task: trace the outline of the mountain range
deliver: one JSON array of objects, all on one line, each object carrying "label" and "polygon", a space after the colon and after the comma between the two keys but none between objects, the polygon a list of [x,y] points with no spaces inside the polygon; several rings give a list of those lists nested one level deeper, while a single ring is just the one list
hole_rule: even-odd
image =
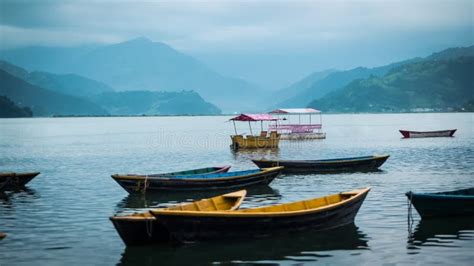
[{"label": "mountain range", "polygon": [[[348,70],[336,70],[332,69],[313,73],[289,86],[272,92],[263,90],[244,80],[221,75],[193,57],[180,52],[165,44],[151,41],[145,38],[138,38],[132,40],[110,45],[100,45],[65,48],[45,47],[29,47],[0,51],[0,57],[8,61],[0,61],[0,69],[13,76],[33,86],[68,97],[74,97],[82,101],[80,105],[95,106],[93,113],[125,115],[154,114],[218,114],[222,109],[225,113],[244,112],[260,112],[276,108],[311,106],[324,111],[372,111],[361,107],[369,100],[358,95],[362,95],[376,84],[393,88],[389,91],[380,88],[377,93],[391,95],[395,104],[403,94],[394,93],[395,90],[404,91],[409,90],[429,102],[429,95],[422,93],[423,88],[409,88],[409,82],[393,84],[389,79],[397,76],[397,80],[409,80],[408,76],[428,86],[434,86],[433,90],[439,90],[438,86],[449,86],[440,82],[433,73],[440,75],[454,74],[434,71],[424,72],[424,68],[407,68],[418,64],[442,61],[438,67],[455,67],[445,62],[463,57],[474,56],[474,46],[447,49],[424,58],[414,58],[382,66],[370,68],[360,67]],[[387,103],[385,107],[376,107],[373,111],[388,110],[416,110],[419,104],[395,106]],[[470,84],[458,79],[466,76],[449,76],[456,85],[453,89],[463,90]],[[463,103],[457,102],[450,107],[445,104],[437,105],[433,102],[432,110],[447,108],[462,108]],[[38,103],[31,102],[32,110],[44,114],[58,113],[58,110],[42,111],[35,107]],[[431,75],[429,80],[421,81],[415,72]],[[341,109],[335,107],[336,99],[349,105]],[[394,73],[406,66],[408,72]],[[18,95],[10,99],[17,104]],[[84,110],[80,114],[92,113]],[[468,63],[463,67],[471,67]],[[448,96],[442,93],[440,97]]]},{"label": "mountain range", "polygon": [[35,116],[69,115],[105,115],[109,113],[99,106],[85,99],[56,92],[33,85],[0,69],[0,96],[6,96],[16,104],[21,107],[29,107]]},{"label": "mountain range", "polygon": [[31,72],[2,60],[0,60],[0,68],[12,75],[22,79],[28,83],[60,93],[81,97],[88,97],[105,92],[115,91],[110,87],[103,83],[74,74],[55,74],[37,71]]},{"label": "mountain range", "polygon": [[455,111],[459,110],[472,111],[470,106],[474,100],[474,56],[464,56],[453,58],[442,56],[432,60],[425,60],[418,62],[410,63],[394,68],[382,77],[372,76],[366,79],[356,80],[344,87],[310,103],[309,107],[318,108],[327,112],[401,112],[424,111]]},{"label": "mountain range", "polygon": [[24,69],[4,61],[0,61],[0,96],[7,97],[2,106],[6,111],[4,115],[8,117],[15,112],[20,116],[25,116],[20,112],[16,111],[9,102],[21,109],[30,108],[35,116],[72,115],[176,115],[220,114],[221,110],[212,104],[207,102],[197,93],[192,91],[170,92],[128,91],[117,92],[105,84],[74,74],[54,74],[46,72],[29,72]]},{"label": "mountain range", "polygon": [[[295,88],[304,81],[306,87],[302,86],[297,89],[298,93],[288,98],[281,101],[275,105],[281,108],[286,107],[296,107],[307,106],[311,101],[311,106],[318,108],[323,108],[314,104],[322,101],[315,101],[343,88],[356,80],[377,77],[382,77],[386,75],[392,70],[404,65],[427,61],[454,59],[463,56],[474,56],[474,46],[466,47],[452,48],[436,53],[424,58],[415,58],[390,64],[383,66],[371,68],[360,67],[344,71],[333,71],[322,78],[311,80],[313,74],[276,94],[285,94],[287,90],[295,91]],[[317,77],[321,77],[320,73],[316,71]]]},{"label": "mountain range", "polygon": [[214,105],[207,102],[197,93],[193,91],[169,92],[135,91],[124,91],[120,92],[105,92],[90,98],[93,102],[105,108],[110,114],[115,115],[129,114],[130,115],[211,115],[220,114],[221,110]]},{"label": "mountain range", "polygon": [[[37,47],[0,51],[0,57],[10,62],[31,70],[52,71],[58,73],[74,73],[104,83],[117,90],[160,91],[173,91],[192,90],[197,92],[207,100],[216,104],[227,112],[234,112],[254,109],[262,92],[257,86],[238,78],[226,77],[210,69],[204,64],[191,56],[181,53],[167,45],[159,42],[153,42],[145,38],[139,38],[117,44],[95,47],[63,48],[59,48],[58,51],[41,49]],[[44,59],[44,52],[52,55],[49,61]]]}]

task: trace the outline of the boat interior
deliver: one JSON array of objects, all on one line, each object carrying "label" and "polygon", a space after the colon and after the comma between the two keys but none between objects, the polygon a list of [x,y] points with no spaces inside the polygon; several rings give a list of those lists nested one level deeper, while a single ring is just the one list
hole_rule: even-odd
[{"label": "boat interior", "polygon": [[[239,208],[243,201],[246,195],[246,189],[238,191],[211,198],[182,204],[178,204],[164,209],[162,210],[192,211],[205,211],[207,212],[212,211],[235,210]],[[130,215],[120,216],[115,216],[111,218],[113,219],[140,220],[145,219],[154,219],[154,216],[149,212],[145,212],[141,213],[135,213]]]}]

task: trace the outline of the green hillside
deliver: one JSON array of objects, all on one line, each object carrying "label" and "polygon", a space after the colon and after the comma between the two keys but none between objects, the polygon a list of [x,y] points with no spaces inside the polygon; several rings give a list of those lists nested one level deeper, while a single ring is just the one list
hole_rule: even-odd
[{"label": "green hillside", "polygon": [[474,99],[474,57],[460,57],[455,59],[443,60],[429,60],[403,65],[393,69],[382,77],[373,76],[368,78],[354,81],[341,89],[331,93],[320,99],[312,101],[309,106],[328,112],[397,112],[420,111],[454,111],[470,107],[469,102]]},{"label": "green hillside", "polygon": [[23,108],[18,106],[8,98],[4,96],[0,96],[0,118],[5,118],[26,117],[32,117],[32,113],[31,109],[27,107],[23,107]]},{"label": "green hillside", "polygon": [[85,99],[80,98],[59,93],[35,86],[0,69],[0,95],[10,98],[13,102],[21,107],[30,107],[35,115],[36,116],[67,115],[104,115],[108,114],[103,108]]},{"label": "green hillside", "polygon": [[[378,67],[371,68],[361,67],[343,71],[334,71],[323,78],[314,80],[308,79],[311,75],[296,84],[301,84],[305,86],[304,88],[299,88],[296,90],[292,87],[285,89],[299,92],[291,97],[287,97],[288,93],[278,92],[277,96],[281,99],[277,107],[296,107],[305,106],[313,100],[319,99],[332,92],[340,89],[347,85],[351,82],[358,79],[366,79],[372,76],[376,76],[381,77],[387,74],[391,70],[404,65],[423,61],[444,60],[454,59],[463,56],[474,56],[474,46],[470,46],[466,47],[460,47],[450,48],[433,54],[425,58],[414,58]],[[312,82],[307,83],[303,82],[306,79]]]},{"label": "green hillside", "polygon": [[63,74],[59,75],[46,72],[38,72],[40,71],[31,72],[2,60],[0,60],[0,69],[29,83],[37,86],[43,88],[65,94],[82,97],[86,97],[102,93],[108,91],[113,91],[113,89],[103,83],[74,74]]},{"label": "green hillside", "polygon": [[204,101],[198,93],[192,91],[172,92],[129,91],[122,92],[108,92],[95,96],[91,98],[95,103],[103,107],[109,112],[114,115],[187,115],[210,114],[220,114],[221,110],[214,105]]}]

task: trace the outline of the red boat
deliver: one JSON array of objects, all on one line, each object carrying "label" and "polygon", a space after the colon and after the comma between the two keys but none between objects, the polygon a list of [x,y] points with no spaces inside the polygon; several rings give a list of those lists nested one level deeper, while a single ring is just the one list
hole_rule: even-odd
[{"label": "red boat", "polygon": [[406,138],[416,138],[435,137],[452,137],[456,131],[458,129],[450,129],[450,130],[430,131],[413,131],[403,130],[399,130],[402,135]]}]

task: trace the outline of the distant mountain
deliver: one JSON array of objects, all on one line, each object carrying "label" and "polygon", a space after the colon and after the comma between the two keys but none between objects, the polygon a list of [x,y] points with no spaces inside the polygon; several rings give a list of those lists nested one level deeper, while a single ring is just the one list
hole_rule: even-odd
[{"label": "distant mountain", "polygon": [[31,84],[0,69],[0,95],[10,98],[13,102],[21,107],[30,107],[35,115],[36,116],[67,115],[104,115],[108,114],[105,110],[88,100],[51,91]]},{"label": "distant mountain", "polygon": [[92,97],[92,101],[106,108],[108,112],[114,115],[195,115],[221,114],[221,110],[214,105],[204,101],[198,93],[192,91],[172,92],[129,91],[121,92],[108,92]]},{"label": "distant mountain", "polygon": [[[52,69],[59,70],[55,73],[75,73],[104,83],[116,89],[121,90],[178,91],[187,90],[192,90],[197,92],[206,99],[216,104],[226,112],[243,111],[251,111],[261,108],[255,104],[261,99],[262,93],[258,87],[241,79],[226,77],[210,69],[205,65],[192,57],[178,51],[165,44],[151,41],[145,38],[139,38],[133,40],[116,44],[86,49],[58,48],[57,52],[52,48],[28,48],[12,50],[0,51],[0,57],[15,64],[33,69],[46,71]],[[48,60],[42,56],[41,50],[51,56],[51,65],[48,66]],[[36,60],[40,60],[42,64],[31,62]]]},{"label": "distant mountain", "polygon": [[469,56],[445,60],[425,60],[400,66],[392,70],[382,77],[372,76],[366,79],[357,80],[344,87],[310,103],[309,107],[317,107],[326,112],[394,112],[417,111],[451,111],[469,108],[474,100],[474,57]]},{"label": "distant mountain", "polygon": [[25,68],[29,71],[42,71],[63,74],[68,73],[68,66],[77,58],[95,49],[100,46],[95,45],[93,46],[65,47],[47,47],[35,46],[5,50],[0,50],[0,58],[18,66]]},{"label": "distant mountain", "polygon": [[464,47],[448,48],[440,52],[434,53],[431,55],[425,58],[425,60],[447,60],[465,56],[474,56],[474,45],[466,47]]},{"label": "distant mountain", "polygon": [[[365,78],[372,76],[382,76],[388,72],[391,69],[398,66],[412,61],[410,60],[379,67],[371,68],[360,67],[344,71],[338,71],[328,74],[325,78],[315,81],[296,95],[279,103],[278,106],[281,108],[286,108],[307,106],[311,100],[320,98],[327,94],[348,84],[353,80]],[[413,59],[416,61],[419,59]]]},{"label": "distant mountain", "polygon": [[291,99],[297,96],[302,93],[313,84],[325,78],[329,75],[338,71],[336,70],[331,69],[318,72],[314,72],[301,80],[289,86],[279,90],[274,93],[279,98],[273,98],[273,104],[276,104],[271,109],[279,108],[280,106],[277,104],[283,99]]},{"label": "distant mountain", "polygon": [[0,96],[0,118],[5,118],[26,117],[32,117],[33,115],[31,109],[28,107],[23,107],[23,108],[18,106],[8,98],[4,96]]},{"label": "distant mountain", "polygon": [[34,85],[50,90],[65,94],[76,96],[86,97],[102,93],[108,91],[113,91],[113,89],[103,83],[73,74],[55,74],[44,72],[31,72],[31,73],[24,69],[4,61],[0,60],[0,69],[5,71],[10,74],[22,79]]},{"label": "distant mountain", "polygon": [[[415,58],[386,65],[381,67],[369,68],[360,67],[345,71],[338,71],[331,73],[324,78],[313,81],[310,85],[303,83],[307,87],[304,89],[298,88],[299,93],[291,97],[285,98],[285,94],[281,92],[276,93],[276,97],[281,94],[283,99],[278,103],[278,107],[297,107],[306,106],[310,101],[321,98],[327,94],[339,89],[347,85],[351,82],[358,79],[365,79],[371,76],[376,76],[381,77],[388,73],[390,70],[403,65],[428,60],[443,60],[456,58],[460,56],[474,56],[474,46],[465,47],[451,48],[433,54],[425,58]],[[290,87],[286,90],[294,90],[294,88]],[[304,81],[306,78],[301,81]]]}]

